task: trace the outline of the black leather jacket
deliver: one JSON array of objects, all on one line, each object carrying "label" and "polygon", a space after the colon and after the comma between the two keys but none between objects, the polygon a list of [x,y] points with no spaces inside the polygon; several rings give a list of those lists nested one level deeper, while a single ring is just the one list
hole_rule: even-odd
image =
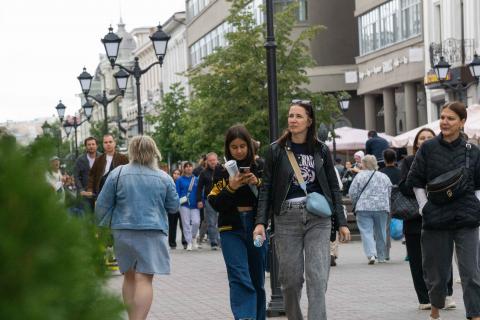
[{"label": "black leather jacket", "polygon": [[[270,212],[277,216],[280,212],[281,206],[287,195],[294,173],[288,158],[285,148],[290,149],[291,142],[287,140],[286,147],[281,146],[276,142],[270,145],[265,158],[265,164],[259,196],[256,221],[256,224],[262,224],[266,226],[270,217]],[[324,195],[329,203],[338,226],[346,226],[347,224],[341,201],[341,195],[336,174],[328,147],[323,142],[318,142],[314,149],[314,156],[316,177]]]}]

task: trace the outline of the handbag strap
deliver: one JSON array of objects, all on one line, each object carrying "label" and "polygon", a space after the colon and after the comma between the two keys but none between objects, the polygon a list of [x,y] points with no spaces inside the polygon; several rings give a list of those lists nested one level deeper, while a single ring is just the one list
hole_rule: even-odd
[{"label": "handbag strap", "polygon": [[469,169],[470,165],[470,153],[471,147],[472,147],[470,143],[466,143],[465,148],[466,146],[466,169]]},{"label": "handbag strap", "polygon": [[304,180],[297,162],[294,155],[292,151],[288,150],[286,150],[289,161],[293,169],[298,182],[299,182],[300,186],[307,196],[306,184]]},{"label": "handbag strap", "polygon": [[354,206],[353,207],[353,212],[355,208],[355,207],[364,191],[368,185],[370,181],[376,172],[376,170],[374,170],[374,171],[369,178],[367,182],[362,189],[357,199],[357,201],[356,201]]},{"label": "handbag strap", "polygon": [[[114,196],[113,207],[117,206],[116,205],[117,193],[119,181],[120,175],[123,168],[123,166],[121,166],[119,172],[119,173],[116,180]],[[110,214],[109,228],[111,228],[111,225],[113,217],[113,211],[111,215]]]}]

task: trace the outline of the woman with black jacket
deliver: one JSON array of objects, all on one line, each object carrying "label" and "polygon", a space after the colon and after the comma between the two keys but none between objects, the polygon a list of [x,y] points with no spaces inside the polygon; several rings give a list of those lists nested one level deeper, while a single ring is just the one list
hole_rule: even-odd
[{"label": "woman with black jacket", "polygon": [[[424,276],[427,287],[432,308],[430,319],[440,319],[439,310],[445,306],[445,302],[447,283],[451,275],[453,250],[454,244],[457,254],[460,274],[467,317],[474,320],[480,320],[480,279],[479,256],[480,245],[479,236],[480,214],[480,153],[478,148],[469,144],[462,136],[461,131],[466,122],[467,114],[465,105],[460,102],[451,102],[443,106],[440,119],[440,125],[441,133],[436,137],[423,143],[416,154],[407,179],[407,184],[412,186],[423,218],[421,239]],[[435,188],[434,183],[438,186],[445,176],[440,176],[461,167],[465,168],[455,183],[443,188]]]},{"label": "woman with black jacket", "polygon": [[273,212],[274,241],[279,263],[279,278],[283,293],[286,314],[289,320],[299,320],[303,318],[300,306],[300,299],[305,273],[307,282],[308,310],[308,319],[322,320],[326,319],[326,310],[325,297],[330,266],[330,248],[331,217],[320,217],[307,211],[305,193],[295,177],[294,171],[287,155],[287,151],[292,151],[300,169],[308,193],[315,192],[322,194],[327,200],[339,226],[339,241],[350,240],[350,236],[343,210],[338,182],[329,150],[326,145],[317,140],[314,112],[311,102],[293,100],[288,115],[288,129],[283,136],[269,147],[266,155],[263,179],[260,193],[254,237],[260,235],[265,239],[265,229],[270,217],[269,212]]},{"label": "woman with black jacket", "polygon": [[258,247],[254,246],[252,236],[257,207],[258,186],[261,184],[260,175],[262,168],[255,162],[251,136],[243,125],[236,125],[227,130],[225,142],[225,156],[227,160],[235,160],[240,172],[234,176],[230,176],[225,168],[216,166],[214,174],[213,188],[208,196],[208,200],[214,209],[219,212],[218,222],[223,256],[226,264],[230,290],[230,298],[231,308],[235,319],[247,319],[264,320],[266,316],[266,297],[264,288],[266,252],[266,241]]},{"label": "woman with black jacket", "polygon": [[[404,232],[408,259],[414,286],[419,303],[419,310],[430,310],[431,306],[426,285],[423,276],[421,241],[422,218],[421,215],[419,215],[409,220],[403,220]],[[416,153],[421,145],[426,141],[435,137],[434,130],[427,128],[422,128],[417,133],[414,139],[413,146],[413,155],[409,155],[402,161],[401,168],[401,180],[399,184],[400,190],[405,197],[415,197],[413,189],[405,183]],[[457,307],[452,297],[453,291],[453,279],[451,275],[448,283],[447,296],[445,303],[445,308],[451,309]]]}]

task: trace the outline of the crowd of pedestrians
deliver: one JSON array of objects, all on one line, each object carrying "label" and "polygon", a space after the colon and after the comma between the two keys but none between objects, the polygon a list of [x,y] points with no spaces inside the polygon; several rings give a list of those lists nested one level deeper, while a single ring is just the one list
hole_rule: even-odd
[{"label": "crowd of pedestrians", "polygon": [[[396,188],[415,205],[403,224],[404,242],[419,310],[430,310],[430,319],[440,319],[440,310],[457,307],[452,298],[453,288],[452,256],[457,261],[467,318],[480,320],[480,245],[479,235],[480,213],[480,154],[477,147],[469,143],[462,131],[467,115],[465,106],[459,102],[448,103],[442,108],[440,120],[440,135],[427,128],[419,129],[413,144],[413,154],[404,158],[374,131],[369,131],[364,150],[356,151],[351,160],[333,159],[327,146],[317,138],[314,108],[309,101],[294,100],[289,108],[287,128],[282,136],[264,150],[265,159],[258,156],[259,145],[243,125],[234,125],[225,133],[224,158],[237,169],[232,172],[214,152],[206,153],[196,168],[191,161],[185,161],[171,172],[158,166],[161,156],[153,139],[147,136],[134,137],[128,143],[128,157],[118,153],[113,135],[107,134],[103,137],[103,155],[98,152],[95,138],[85,139],[85,154],[77,158],[73,176],[62,175],[58,157],[51,158],[51,166],[45,178],[63,203],[68,192],[77,192],[81,209],[95,210],[98,223],[112,229],[114,255],[124,279],[122,292],[130,319],[146,319],[153,299],[152,279],[154,274],[170,274],[170,250],[177,249],[177,230],[181,231],[183,248],[187,251],[199,250],[206,236],[212,251],[221,248],[230,287],[230,304],[234,319],[266,319],[265,275],[268,245],[273,244],[278,258],[279,276],[287,318],[294,320],[303,319],[300,301],[303,284],[306,280],[308,303],[307,319],[327,319],[326,293],[330,267],[336,265],[339,244],[350,240],[345,198],[350,197],[367,264],[387,263],[390,259],[392,208],[392,189]],[[324,204],[320,213],[310,207],[312,202]]]}]

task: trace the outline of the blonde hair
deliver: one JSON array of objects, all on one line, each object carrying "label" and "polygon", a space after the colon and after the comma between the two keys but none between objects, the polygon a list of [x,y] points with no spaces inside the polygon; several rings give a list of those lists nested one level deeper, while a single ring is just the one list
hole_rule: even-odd
[{"label": "blonde hair", "polygon": [[375,156],[373,155],[367,155],[362,159],[363,169],[366,170],[377,170],[378,168],[377,160]]},{"label": "blonde hair", "polygon": [[162,160],[160,152],[157,147],[155,141],[150,137],[145,135],[141,135],[135,137],[131,139],[129,143],[128,150],[129,159],[131,163],[135,163],[152,168],[153,169],[158,169],[158,161]]}]

